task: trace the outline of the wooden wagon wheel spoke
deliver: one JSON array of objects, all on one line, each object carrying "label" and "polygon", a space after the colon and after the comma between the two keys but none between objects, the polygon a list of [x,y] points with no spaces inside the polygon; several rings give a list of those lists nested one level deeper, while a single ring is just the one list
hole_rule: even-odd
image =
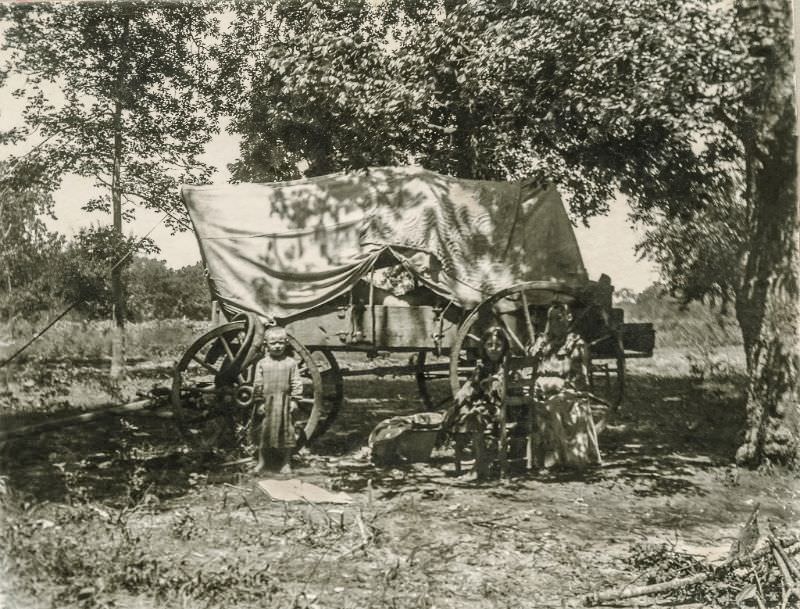
[{"label": "wooden wagon wheel spoke", "polygon": [[224,335],[219,336],[219,341],[223,347],[229,359],[232,360],[234,359],[234,355]]},{"label": "wooden wagon wheel spoke", "polygon": [[298,372],[303,382],[303,396],[299,402],[302,411],[297,415],[296,424],[302,426],[302,433],[298,441],[298,448],[319,436],[331,425],[343,401],[343,388],[341,374],[337,363],[331,352],[325,349],[310,351],[289,333],[289,342],[297,361]]},{"label": "wooden wagon wheel spoke", "polygon": [[525,346],[505,321],[502,317],[498,316],[498,321],[503,327],[507,335],[511,338],[512,342],[516,344],[520,351],[524,353],[526,350]]},{"label": "wooden wagon wheel spoke", "polygon": [[533,345],[535,343],[536,337],[534,326],[531,317],[529,304],[527,298],[526,291],[522,289],[521,294],[523,306],[523,311],[525,316],[526,326],[527,331],[530,345]]},{"label": "wooden wagon wheel spoke", "polygon": [[213,374],[219,373],[219,369],[212,366],[206,362],[195,355],[192,355],[192,360],[196,362],[201,366]]},{"label": "wooden wagon wheel spoke", "polygon": [[234,404],[252,400],[252,367],[242,367],[242,362],[253,356],[255,347],[252,343],[242,339],[242,337],[253,336],[254,332],[246,333],[247,326],[251,323],[249,319],[240,319],[211,329],[194,341],[174,367],[171,394],[171,403],[179,429],[185,438],[191,437],[184,426],[186,420],[185,411],[186,407],[209,413],[224,400],[230,400],[222,410],[224,417],[232,421]]}]

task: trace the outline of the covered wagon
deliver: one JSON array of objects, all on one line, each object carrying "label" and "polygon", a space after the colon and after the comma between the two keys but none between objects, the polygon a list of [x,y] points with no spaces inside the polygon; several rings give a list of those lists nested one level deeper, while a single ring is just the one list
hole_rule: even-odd
[{"label": "covered wagon", "polygon": [[[224,396],[246,406],[253,398],[253,365],[261,355],[260,334],[265,323],[285,326],[305,380],[302,441],[312,440],[331,423],[343,399],[343,377],[357,374],[410,373],[416,376],[423,402],[430,408],[428,380],[447,377],[454,392],[475,365],[481,332],[489,325],[501,325],[511,341],[515,387],[510,388],[508,400],[524,400],[526,352],[543,328],[547,306],[557,300],[572,308],[574,329],[590,344],[593,390],[615,404],[623,397],[625,357],[651,355],[654,335],[649,324],[624,324],[621,310],[612,307],[613,284],[605,275],[595,282],[588,279],[575,235],[557,189],[543,181],[499,182],[459,179],[418,168],[396,166],[277,183],[182,187],[182,196],[195,230],[213,298],[227,321],[199,338],[176,365],[171,397],[176,410],[198,406]],[[410,361],[371,369],[344,369],[336,359],[346,352],[408,354]]]}]

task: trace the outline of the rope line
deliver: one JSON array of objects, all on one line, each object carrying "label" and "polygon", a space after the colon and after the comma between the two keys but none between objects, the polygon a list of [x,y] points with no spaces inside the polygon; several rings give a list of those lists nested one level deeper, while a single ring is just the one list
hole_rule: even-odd
[{"label": "rope line", "polygon": [[24,351],[36,340],[53,326],[80,302],[80,299],[72,303],[67,307],[53,320],[43,329],[32,338],[24,345],[8,358],[0,364],[0,368],[4,367],[16,358],[20,354]]},{"label": "rope line", "polygon": [[129,249],[109,270],[110,273],[117,269],[138,247],[160,224],[162,224],[169,214],[166,211],[163,217],[143,236],[133,245]]}]

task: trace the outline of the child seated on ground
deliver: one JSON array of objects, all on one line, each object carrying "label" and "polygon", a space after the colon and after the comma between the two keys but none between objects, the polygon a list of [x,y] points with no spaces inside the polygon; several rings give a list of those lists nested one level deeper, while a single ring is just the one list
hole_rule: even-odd
[{"label": "child seated on ground", "polygon": [[487,434],[493,434],[498,423],[498,415],[502,402],[503,362],[509,347],[508,340],[503,330],[496,326],[489,329],[482,337],[480,357],[469,381],[455,394],[453,406],[448,412],[443,426],[450,432],[454,439],[456,475],[461,475],[461,463],[465,446],[470,442],[475,462],[472,475],[478,480],[487,478],[491,461],[486,439]]},{"label": "child seated on ground", "polygon": [[256,364],[256,383],[262,382],[264,399],[262,420],[258,435],[258,459],[255,472],[260,473],[279,464],[281,474],[291,474],[291,457],[296,446],[297,437],[291,416],[299,410],[299,401],[302,396],[302,383],[295,360],[289,354],[288,336],[285,329],[275,326],[267,329],[264,336],[265,357]]}]

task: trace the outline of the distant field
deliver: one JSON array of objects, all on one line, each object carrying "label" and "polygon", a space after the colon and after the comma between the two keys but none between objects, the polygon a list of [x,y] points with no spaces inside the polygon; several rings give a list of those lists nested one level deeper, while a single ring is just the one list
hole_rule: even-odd
[{"label": "distant field", "polygon": [[[67,359],[89,361],[101,361],[110,357],[112,325],[110,321],[95,321],[79,322],[62,320],[57,323],[25,351],[20,360],[60,360]],[[201,334],[211,326],[211,322],[187,320],[159,320],[126,325],[126,357],[135,361],[176,359]],[[17,320],[12,325],[0,323],[0,357],[8,356],[45,326],[46,321],[35,324],[24,320]]]}]

